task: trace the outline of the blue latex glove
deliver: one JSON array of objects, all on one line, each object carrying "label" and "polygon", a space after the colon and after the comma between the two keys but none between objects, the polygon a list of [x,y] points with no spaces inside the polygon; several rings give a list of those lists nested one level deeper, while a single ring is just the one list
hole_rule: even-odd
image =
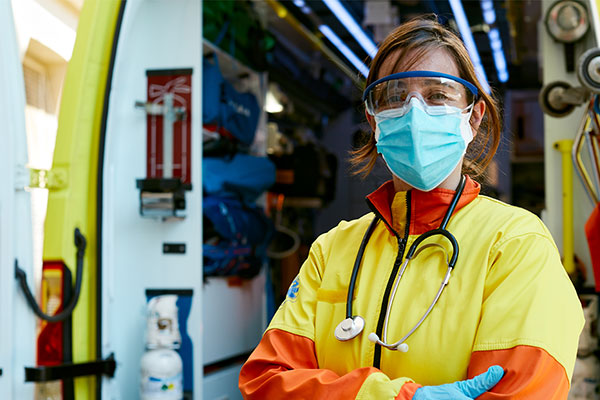
[{"label": "blue latex glove", "polygon": [[490,367],[487,371],[471,379],[437,386],[425,386],[416,390],[412,400],[472,400],[491,389],[500,381],[504,374],[502,367],[496,365]]}]

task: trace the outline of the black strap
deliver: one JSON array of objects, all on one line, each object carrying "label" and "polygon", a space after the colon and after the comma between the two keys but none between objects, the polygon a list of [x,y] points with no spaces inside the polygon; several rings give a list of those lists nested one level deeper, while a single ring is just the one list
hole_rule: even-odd
[{"label": "black strap", "polygon": [[67,363],[54,366],[25,367],[25,382],[43,382],[73,378],[85,376],[106,375],[113,378],[116,368],[116,362],[112,352],[107,359],[81,363]]},{"label": "black strap", "polygon": [[73,295],[70,299],[68,303],[61,312],[55,315],[49,315],[44,313],[39,306],[28,286],[26,273],[18,265],[18,261],[15,259],[15,278],[19,280],[21,288],[30,307],[38,317],[49,322],[58,322],[67,319],[72,313],[77,304],[80,293],[82,283],[83,263],[83,259],[87,242],[85,238],[78,228],[75,228],[74,235],[74,242],[77,249],[76,257],[77,263],[76,281]]}]

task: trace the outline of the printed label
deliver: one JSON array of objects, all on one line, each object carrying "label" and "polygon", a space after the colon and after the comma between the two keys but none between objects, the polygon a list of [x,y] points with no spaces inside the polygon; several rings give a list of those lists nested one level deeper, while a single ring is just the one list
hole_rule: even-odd
[{"label": "printed label", "polygon": [[[160,378],[152,376],[143,376],[141,384],[142,388],[142,396],[156,396],[164,395],[166,399],[179,399],[183,397],[182,378],[182,374],[180,373],[172,377],[164,378]],[[163,398],[162,396],[157,398]]]}]

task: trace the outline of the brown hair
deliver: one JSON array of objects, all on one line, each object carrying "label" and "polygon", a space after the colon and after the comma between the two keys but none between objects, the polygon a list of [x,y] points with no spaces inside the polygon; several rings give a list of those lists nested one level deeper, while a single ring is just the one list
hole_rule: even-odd
[{"label": "brown hair", "polygon": [[[380,45],[378,51],[371,64],[365,87],[377,80],[380,69],[390,54],[400,50],[394,70],[402,63],[407,69],[418,60],[432,50],[441,49],[446,50],[456,63],[459,73],[459,77],[474,84],[478,90],[478,101],[484,101],[486,107],[477,135],[469,145],[462,171],[477,176],[482,174],[487,166],[491,161],[499,145],[501,133],[501,124],[496,100],[485,92],[476,77],[475,71],[466,49],[460,38],[453,32],[439,23],[435,15],[415,18],[401,25],[391,32]],[[374,133],[370,134],[368,142],[360,148],[351,152],[350,162],[355,174],[365,177],[369,175],[378,157]],[[412,56],[412,63],[404,58],[409,52]]]}]

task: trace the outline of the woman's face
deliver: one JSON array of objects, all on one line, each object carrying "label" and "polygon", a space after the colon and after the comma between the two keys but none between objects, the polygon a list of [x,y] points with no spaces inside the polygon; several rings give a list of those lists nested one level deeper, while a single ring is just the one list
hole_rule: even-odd
[{"label": "woman's face", "polygon": [[[398,51],[393,52],[383,62],[377,74],[376,80],[395,73],[409,71],[417,71],[421,70],[438,72],[460,77],[458,68],[452,56],[445,49],[432,49],[419,57],[417,61],[412,63],[409,67],[404,60],[412,61],[414,51],[403,55]],[[482,100],[475,103],[470,121],[473,134],[476,135],[485,109],[485,104]],[[457,185],[461,174],[462,161],[459,164],[447,179],[438,186],[454,190]],[[394,176],[394,183],[397,191],[411,189],[411,187]],[[373,117],[367,114],[367,118],[374,132],[375,130],[375,122]],[[402,60],[397,59],[402,55]]]}]

